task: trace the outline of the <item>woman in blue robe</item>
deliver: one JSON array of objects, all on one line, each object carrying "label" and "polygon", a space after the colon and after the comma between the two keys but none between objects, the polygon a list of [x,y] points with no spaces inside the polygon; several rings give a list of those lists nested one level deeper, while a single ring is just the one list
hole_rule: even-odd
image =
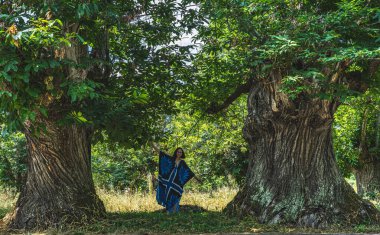
[{"label": "woman in blue robe", "polygon": [[153,144],[154,149],[159,153],[159,168],[158,185],[156,191],[156,199],[159,204],[165,207],[168,213],[174,213],[179,211],[179,204],[183,191],[183,187],[188,181],[194,177],[197,181],[201,182],[200,181],[191,170],[183,159],[185,158],[185,154],[182,148],[177,148],[174,152],[173,156],[169,156],[169,155],[159,150],[157,146]]}]

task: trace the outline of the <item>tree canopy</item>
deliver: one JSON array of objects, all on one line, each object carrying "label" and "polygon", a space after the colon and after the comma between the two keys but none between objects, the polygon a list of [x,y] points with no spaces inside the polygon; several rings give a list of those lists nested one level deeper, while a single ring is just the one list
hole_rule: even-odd
[{"label": "tree canopy", "polygon": [[[377,165],[371,163],[379,149],[379,126],[380,44],[380,2],[372,0],[193,0],[138,0],[116,1],[49,0],[39,1],[31,0],[3,1],[0,6],[0,120],[6,126],[4,133],[19,130],[25,134],[27,149],[27,176],[9,226],[16,228],[46,227],[80,218],[90,219],[105,213],[105,207],[96,194],[91,167],[95,168],[95,178],[102,184],[121,189],[143,184],[142,175],[154,173],[155,161],[145,145],[150,139],[170,145],[166,150],[182,145],[189,150],[189,165],[196,167],[200,174],[211,175],[201,187],[208,189],[223,185],[232,174],[241,190],[225,210],[236,215],[255,215],[264,223],[288,223],[304,226],[318,227],[348,219],[351,223],[380,222],[380,213],[371,205],[361,199],[344,180],[338,169],[334,154],[332,134],[333,127],[338,162],[346,176],[354,172],[362,188],[369,188]],[[2,157],[0,163],[9,169],[13,163]],[[185,46],[180,42],[186,35],[193,41]],[[16,149],[25,143],[15,135]],[[26,153],[17,150],[21,160]],[[0,170],[1,177],[11,175]],[[342,103],[335,122],[334,115]],[[103,178],[102,172],[113,171]],[[12,137],[4,136],[5,144]],[[135,173],[127,177],[126,171]]]},{"label": "tree canopy", "polygon": [[185,69],[188,58],[187,51],[190,47],[177,45],[182,34],[190,30],[191,25],[184,27],[182,21],[189,20],[191,12],[185,11],[188,3],[169,0],[160,2],[148,1],[96,1],[89,2],[75,1],[33,1],[3,2],[1,9],[0,27],[1,47],[1,110],[10,130],[20,128],[25,121],[33,122],[37,119],[47,117],[58,118],[62,122],[76,122],[90,124],[97,129],[104,129],[108,131],[110,138],[118,141],[132,143],[141,142],[150,135],[160,122],[160,113],[174,113],[174,102],[183,95],[181,77],[186,75]]},{"label": "tree canopy", "polygon": [[241,93],[248,92],[246,84],[255,81],[263,81],[272,82],[269,75],[275,71],[281,73],[281,91],[289,95],[290,100],[300,100],[305,97],[314,98],[345,100],[347,96],[363,91],[378,78],[379,38],[380,38],[379,27],[380,22],[379,5],[378,1],[289,1],[261,0],[257,1],[203,1],[200,8],[200,15],[204,17],[206,24],[199,28],[198,39],[205,43],[195,62],[200,80],[199,84],[196,88],[197,97],[202,97],[209,106],[217,108],[224,108],[223,101],[227,101]]}]

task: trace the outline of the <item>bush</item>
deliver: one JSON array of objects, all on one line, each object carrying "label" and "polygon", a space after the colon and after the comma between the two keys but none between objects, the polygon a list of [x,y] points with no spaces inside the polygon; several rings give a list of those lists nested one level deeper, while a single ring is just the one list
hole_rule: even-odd
[{"label": "bush", "polygon": [[3,187],[7,187],[14,188],[20,191],[26,180],[27,162],[26,163],[27,156],[26,143],[26,139],[22,133],[9,133],[3,132],[0,138],[0,183]]}]

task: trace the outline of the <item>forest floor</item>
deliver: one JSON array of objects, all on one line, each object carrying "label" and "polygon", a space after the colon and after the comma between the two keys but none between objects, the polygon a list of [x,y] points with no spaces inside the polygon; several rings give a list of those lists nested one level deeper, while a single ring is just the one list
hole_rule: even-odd
[{"label": "forest floor", "polygon": [[[222,189],[211,193],[189,192],[185,192],[181,202],[181,212],[173,215],[169,215],[155,202],[155,195],[151,194],[136,194],[111,192],[103,190],[98,190],[98,194],[103,201],[108,212],[107,218],[81,227],[69,227],[38,232],[36,234],[96,234],[202,234],[206,233],[217,234],[248,234],[252,233],[279,234],[289,233],[294,234],[343,234],[366,233],[376,233],[380,234],[380,225],[373,226],[359,225],[352,227],[332,227],[325,230],[305,228],[300,228],[285,226],[273,226],[263,225],[251,218],[240,219],[227,216],[221,211],[229,201],[233,198],[237,191],[233,189]],[[0,196],[0,218],[4,217],[6,213],[10,211],[15,202],[15,194],[10,192],[4,191]],[[32,234],[24,231],[9,231],[3,230],[2,234],[17,233]]]}]

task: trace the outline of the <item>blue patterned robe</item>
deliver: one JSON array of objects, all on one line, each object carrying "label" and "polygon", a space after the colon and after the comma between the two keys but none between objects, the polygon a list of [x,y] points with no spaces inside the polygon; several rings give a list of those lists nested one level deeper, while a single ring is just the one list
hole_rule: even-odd
[{"label": "blue patterned robe", "polygon": [[159,204],[165,207],[168,212],[177,212],[179,208],[179,203],[183,190],[184,185],[194,176],[194,174],[183,160],[179,162],[178,166],[175,166],[175,158],[168,155],[160,151],[159,158],[159,173],[158,180],[159,184],[156,190],[156,199]]}]

